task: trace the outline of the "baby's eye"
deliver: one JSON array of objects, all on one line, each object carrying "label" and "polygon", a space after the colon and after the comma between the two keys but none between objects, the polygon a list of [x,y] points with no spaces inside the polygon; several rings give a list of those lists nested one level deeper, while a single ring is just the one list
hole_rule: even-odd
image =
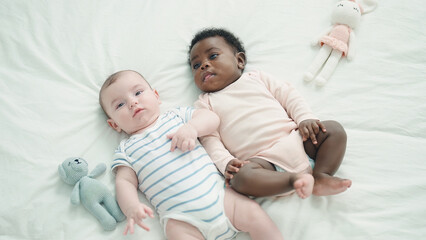
[{"label": "baby's eye", "polygon": [[343,4],[338,4],[337,7],[343,7]]},{"label": "baby's eye", "polygon": [[120,107],[124,106],[124,103],[119,103],[116,107],[116,109],[119,109]]},{"label": "baby's eye", "polygon": [[135,96],[137,96],[141,94],[142,94],[143,91],[137,91],[135,94]]},{"label": "baby's eye", "polygon": [[215,59],[218,55],[219,54],[213,54],[211,55],[210,55],[209,59],[210,57],[210,61],[211,60]]},{"label": "baby's eye", "polygon": [[354,7],[353,9],[357,11],[358,12],[359,12],[358,8]]},{"label": "baby's eye", "polygon": [[195,70],[199,68],[200,66],[200,64],[198,63],[193,65],[193,69],[195,69]]}]

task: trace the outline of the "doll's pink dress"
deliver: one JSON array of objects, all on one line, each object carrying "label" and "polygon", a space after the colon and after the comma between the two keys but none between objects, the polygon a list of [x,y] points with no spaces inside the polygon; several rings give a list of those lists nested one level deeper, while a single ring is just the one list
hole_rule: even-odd
[{"label": "doll's pink dress", "polygon": [[321,45],[325,44],[329,46],[342,52],[342,56],[343,56],[347,55],[349,38],[351,29],[347,25],[343,25],[339,24],[335,25],[331,31],[327,36],[323,36],[320,40]]}]

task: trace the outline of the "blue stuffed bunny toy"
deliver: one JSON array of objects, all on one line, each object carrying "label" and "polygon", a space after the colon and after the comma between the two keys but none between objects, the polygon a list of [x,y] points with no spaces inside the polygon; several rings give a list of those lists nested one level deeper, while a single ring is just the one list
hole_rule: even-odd
[{"label": "blue stuffed bunny toy", "polygon": [[94,178],[102,174],[106,169],[105,164],[100,163],[95,167],[89,175],[88,172],[88,164],[84,159],[76,157],[66,159],[63,163],[58,166],[58,172],[62,180],[67,183],[74,186],[71,196],[71,203],[76,205],[81,202],[84,207],[98,219],[104,229],[109,231],[114,230],[118,222],[123,221],[125,217],[118,205],[114,197],[106,186]]}]

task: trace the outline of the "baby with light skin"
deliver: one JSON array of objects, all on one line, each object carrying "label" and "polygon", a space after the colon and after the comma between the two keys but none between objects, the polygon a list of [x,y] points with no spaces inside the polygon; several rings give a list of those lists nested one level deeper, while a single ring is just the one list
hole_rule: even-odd
[{"label": "baby with light skin", "polygon": [[215,131],[219,124],[219,119],[215,113],[205,109],[195,109],[191,107],[183,107],[170,110],[164,113],[160,112],[160,100],[159,93],[151,87],[141,74],[131,70],[125,70],[113,74],[104,82],[99,95],[100,104],[107,116],[107,124],[116,131],[128,133],[129,138],[122,141],[115,152],[112,168],[116,176],[116,190],[118,204],[127,218],[124,234],[133,233],[135,224],[148,231],[149,227],[143,220],[154,215],[152,209],[139,201],[137,189],[142,192],[158,212],[167,239],[233,239],[239,231],[247,232],[252,239],[283,239],[282,235],[275,224],[258,203],[225,186],[225,181],[197,139]]}]

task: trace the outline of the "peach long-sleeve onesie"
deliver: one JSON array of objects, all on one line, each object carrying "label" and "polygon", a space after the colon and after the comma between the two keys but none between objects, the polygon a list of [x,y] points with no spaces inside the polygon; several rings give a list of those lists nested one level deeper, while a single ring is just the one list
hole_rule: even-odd
[{"label": "peach long-sleeve onesie", "polygon": [[235,158],[244,160],[255,157],[266,160],[290,172],[302,172],[310,167],[308,159],[304,149],[302,138],[297,129],[299,122],[308,119],[317,119],[313,114],[305,101],[295,88],[288,83],[277,79],[263,72],[255,71],[245,73],[236,81],[220,91],[211,93],[203,93],[195,103],[195,107],[211,109],[222,119],[217,131],[200,139],[206,150],[216,165],[220,172],[224,173],[228,162]]}]

